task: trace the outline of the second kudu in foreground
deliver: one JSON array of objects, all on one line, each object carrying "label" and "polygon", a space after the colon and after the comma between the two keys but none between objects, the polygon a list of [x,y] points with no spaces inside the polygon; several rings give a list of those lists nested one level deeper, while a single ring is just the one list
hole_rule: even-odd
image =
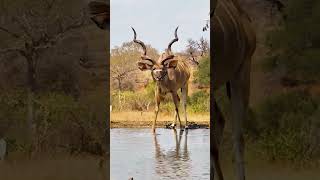
[{"label": "second kudu in foreground", "polygon": [[172,53],[171,48],[172,44],[178,41],[177,31],[178,26],[175,31],[175,37],[169,44],[166,52],[162,53],[157,61],[147,56],[147,49],[145,44],[141,41],[136,39],[136,31],[132,28],[134,33],[134,37],[133,41],[139,44],[143,48],[143,52],[141,56],[141,60],[138,61],[138,67],[141,71],[150,70],[152,78],[156,82],[155,97],[156,108],[155,109],[155,117],[153,121],[152,128],[153,132],[155,132],[156,121],[158,116],[160,103],[161,101],[167,93],[171,93],[172,97],[175,107],[175,118],[170,126],[174,129],[177,118],[181,129],[183,128],[180,117],[178,108],[180,100],[177,91],[181,89],[183,109],[185,117],[185,128],[189,127],[188,126],[187,121],[187,115],[186,111],[188,90],[188,83],[190,76],[190,70],[187,64],[181,59],[177,56]]},{"label": "second kudu in foreground", "polygon": [[[247,115],[249,101],[250,87],[250,75],[251,59],[256,47],[256,37],[250,22],[251,21],[247,14],[240,6],[237,0],[217,0],[213,2],[214,12],[211,13],[210,27],[210,34],[214,37],[211,39],[213,60],[211,66],[212,77],[211,81],[213,87],[211,93],[213,95],[215,90],[222,86],[226,85],[228,94],[231,104],[231,112],[232,134],[235,164],[236,176],[236,180],[245,180],[244,155],[243,125]],[[219,158],[219,145],[221,141],[225,122],[225,121],[213,97],[213,103],[211,122],[214,129],[211,133],[211,157],[218,175],[219,180],[223,180],[222,172],[220,167]],[[213,171],[210,172],[213,176]]]}]

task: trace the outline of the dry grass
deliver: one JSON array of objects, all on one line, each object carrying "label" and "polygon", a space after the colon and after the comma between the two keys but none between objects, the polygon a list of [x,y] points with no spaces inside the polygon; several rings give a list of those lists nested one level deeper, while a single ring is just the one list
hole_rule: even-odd
[{"label": "dry grass", "polygon": [[[111,115],[111,128],[126,127],[151,127],[152,123],[153,120],[155,116],[154,112],[143,112],[141,116],[141,112],[137,111],[127,111],[125,112],[112,112]],[[208,111],[208,113],[194,114],[188,114],[188,122],[194,122],[199,125],[209,125],[210,116]],[[157,127],[162,127],[166,125],[167,124],[172,122],[174,118],[174,114],[161,113],[160,111],[158,116],[157,123]],[[184,120],[182,120],[183,124]],[[183,115],[182,113],[181,116]]]}]

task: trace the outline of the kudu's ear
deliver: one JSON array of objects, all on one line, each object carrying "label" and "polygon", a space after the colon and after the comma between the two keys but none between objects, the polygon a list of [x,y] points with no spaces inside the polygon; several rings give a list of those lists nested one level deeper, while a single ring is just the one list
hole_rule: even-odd
[{"label": "kudu's ear", "polygon": [[176,59],[169,59],[171,60],[167,60],[164,64],[167,68],[176,68],[177,64],[178,64],[178,60]]},{"label": "kudu's ear", "polygon": [[109,4],[103,3],[104,2],[95,1],[91,1],[88,5],[91,17],[91,19],[99,28],[104,29],[108,29],[110,25],[110,8]]},{"label": "kudu's ear", "polygon": [[147,62],[140,61],[136,64],[138,64],[138,68],[142,71],[149,70],[151,70],[153,66],[152,64]]}]

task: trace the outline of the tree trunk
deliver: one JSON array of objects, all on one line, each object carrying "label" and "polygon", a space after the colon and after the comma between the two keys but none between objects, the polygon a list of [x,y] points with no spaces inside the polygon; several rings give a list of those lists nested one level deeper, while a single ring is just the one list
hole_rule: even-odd
[{"label": "tree trunk", "polygon": [[119,77],[118,82],[118,90],[119,88],[118,95],[119,108],[120,112],[122,109],[121,94],[121,89],[122,91],[121,85],[122,87],[121,83],[121,79]]},{"label": "tree trunk", "polygon": [[32,144],[34,143],[35,125],[34,126],[35,112],[35,108],[34,99],[36,87],[36,76],[35,65],[35,61],[32,57],[28,57],[27,60],[28,64],[28,68],[27,75],[28,79],[27,83],[28,89],[27,111],[27,119],[28,137],[29,143]]}]

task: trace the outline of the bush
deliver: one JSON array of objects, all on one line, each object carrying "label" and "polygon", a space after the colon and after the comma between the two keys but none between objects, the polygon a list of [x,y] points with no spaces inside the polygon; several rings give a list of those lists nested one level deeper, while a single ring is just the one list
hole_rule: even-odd
[{"label": "bush", "polygon": [[289,93],[278,95],[267,100],[258,107],[256,111],[256,124],[260,137],[258,141],[262,152],[268,155],[269,159],[274,159],[295,161],[308,160],[312,158],[319,158],[320,152],[319,145],[320,139],[319,132],[320,128],[319,123],[320,116],[319,109],[320,111],[319,101],[314,98],[309,94],[305,92],[289,92]]},{"label": "bush", "polygon": [[194,75],[195,79],[194,81],[203,85],[210,85],[210,57],[208,56],[206,56],[201,59],[200,58],[198,69],[195,73]]},{"label": "bush", "polygon": [[121,92],[117,92],[113,94],[111,98],[112,100],[113,109],[118,110],[131,110],[135,111],[147,110],[148,107],[153,103],[154,103],[154,98],[149,96],[151,96],[151,93],[147,91],[139,92],[128,91],[125,91]]},{"label": "bush", "polygon": [[[27,153],[31,151],[36,152],[57,152],[60,150],[67,152],[78,152],[97,153],[97,146],[100,146],[100,151],[104,148],[105,140],[105,122],[99,117],[101,112],[92,108],[88,102],[79,102],[69,95],[67,95],[60,93],[43,93],[35,97],[35,114],[34,123],[35,127],[34,140],[32,147],[25,139],[26,127],[26,114],[27,106],[25,102],[26,99],[25,94],[18,91],[13,91],[9,93],[3,93],[0,98],[0,109],[1,123],[3,127],[5,123],[8,123],[5,130],[5,136],[8,141],[8,147],[12,153],[12,151],[18,151]],[[5,118],[11,118],[7,121]]]},{"label": "bush", "polygon": [[193,93],[189,98],[189,107],[191,108],[190,111],[195,113],[204,112],[210,112],[210,94],[204,91],[200,91]]}]

